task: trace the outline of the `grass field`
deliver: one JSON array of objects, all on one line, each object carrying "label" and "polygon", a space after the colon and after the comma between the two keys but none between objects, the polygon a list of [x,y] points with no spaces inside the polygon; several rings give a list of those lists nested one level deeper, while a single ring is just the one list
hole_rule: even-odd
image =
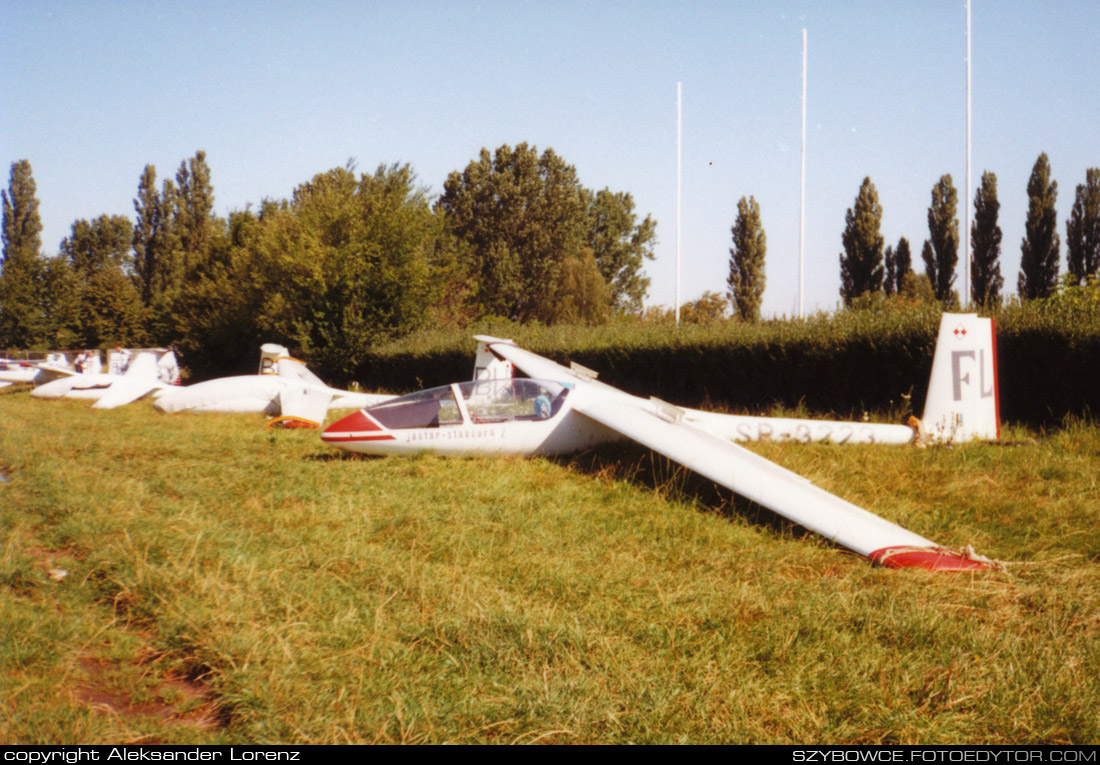
[{"label": "grass field", "polygon": [[259,416],[158,416],[147,402],[102,412],[74,402],[42,402],[5,389],[0,400],[0,743],[152,742],[763,743],[1098,743],[1100,728],[1100,427],[1072,423],[1050,434],[1010,430],[1007,444],[926,449],[762,444],[754,449],[845,497],[944,545],[965,545],[1009,563],[1005,572],[953,575],[879,569],[630,447],[612,448],[566,460],[352,459],[323,446],[314,431],[265,432]]}]

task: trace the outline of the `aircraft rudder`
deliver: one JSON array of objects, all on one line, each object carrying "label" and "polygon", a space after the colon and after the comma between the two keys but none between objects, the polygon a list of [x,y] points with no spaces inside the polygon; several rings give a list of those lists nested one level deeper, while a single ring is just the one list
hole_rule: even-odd
[{"label": "aircraft rudder", "polygon": [[922,423],[926,440],[937,442],[956,442],[974,439],[995,440],[1000,434],[999,394],[994,323],[992,319],[981,318],[976,314],[945,314],[941,318]]}]

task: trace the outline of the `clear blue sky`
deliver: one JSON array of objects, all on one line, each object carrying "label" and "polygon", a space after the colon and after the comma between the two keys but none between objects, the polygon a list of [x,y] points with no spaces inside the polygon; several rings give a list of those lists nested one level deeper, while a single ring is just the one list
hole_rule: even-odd
[{"label": "clear blue sky", "polygon": [[[676,82],[683,86],[683,300],[726,287],[731,228],[740,196],[757,197],[768,239],[765,314],[791,313],[795,308],[798,248],[801,29],[808,31],[806,309],[834,309],[838,298],[843,219],[866,175],[875,183],[884,209],[883,233],[888,244],[907,236],[919,261],[932,185],[949,172],[961,193],[965,175],[965,0],[749,0],[717,2],[529,2],[392,0],[371,2],[0,0],[0,162],[24,159],[31,161],[41,204],[45,252],[53,254],[75,219],[134,212],[132,203],[143,167],[153,163],[161,178],[173,175],[181,162],[202,148],[212,169],[217,214],[289,195],[295,186],[354,157],[363,172],[393,162],[410,163],[422,184],[439,194],[448,172],[462,169],[482,149],[523,142],[554,150],[576,168],[584,186],[631,192],[640,212],[657,218],[659,242],[648,303],[672,305],[675,270]],[[1064,259],[1064,224],[1087,168],[1100,166],[1100,0],[973,0],[973,183],[988,169],[998,174],[1006,292],[1015,292],[1030,170],[1040,152],[1047,152],[1059,187],[1058,212]]]}]

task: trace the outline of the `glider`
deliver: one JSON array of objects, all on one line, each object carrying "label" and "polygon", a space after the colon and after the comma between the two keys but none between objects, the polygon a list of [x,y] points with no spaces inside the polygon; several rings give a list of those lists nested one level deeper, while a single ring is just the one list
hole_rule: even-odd
[{"label": "glider", "polygon": [[158,349],[138,351],[134,354],[117,350],[110,353],[109,368],[123,371],[103,373],[79,373],[72,369],[62,370],[52,367],[53,371],[59,371],[67,376],[40,385],[30,392],[32,397],[47,399],[69,398],[95,400],[94,408],[113,408],[132,402],[155,390],[168,387],[178,380],[178,367],[174,351]]},{"label": "glider", "polygon": [[185,412],[256,412],[276,417],[271,423],[291,427],[319,427],[329,409],[357,409],[374,405],[395,397],[351,392],[332,388],[326,385],[300,361],[289,356],[286,347],[274,344],[266,344],[261,347],[260,374],[222,378],[159,392],[153,406],[163,413]]},{"label": "glider", "polygon": [[23,384],[38,385],[62,375],[68,375],[76,373],[62,353],[49,353],[45,361],[36,362],[28,361],[19,361],[8,359],[0,359],[0,388],[13,384]]},{"label": "glider", "polygon": [[[971,551],[946,548],[819,488],[806,479],[731,442],[730,437],[762,432],[745,427],[747,419],[688,410],[654,399],[644,400],[597,381],[592,372],[576,365],[569,369],[499,338],[478,337],[487,352],[530,377],[526,378],[475,380],[414,393],[360,410],[333,423],[320,435],[325,443],[354,452],[381,455],[431,451],[448,455],[473,454],[557,455],[583,450],[603,442],[631,439],[764,507],[882,565],[956,571],[988,569],[997,565]],[[948,382],[950,407],[941,417],[930,391],[924,422],[916,429],[904,427],[910,442],[923,429],[926,438],[953,439],[988,436],[986,389],[990,390],[995,414],[996,373],[989,374],[991,388],[983,389],[989,364],[996,365],[992,350],[992,324],[984,335],[976,315],[945,315],[941,324],[941,339],[946,331],[956,344],[945,348],[945,367],[938,348],[933,366],[933,385]],[[813,441],[815,420],[795,420],[789,437]],[[772,433],[785,432],[789,424],[771,422]]]},{"label": "glider", "polygon": [[823,441],[842,443],[914,444],[921,446],[937,443],[959,442],[973,439],[996,440],[1000,437],[999,399],[997,385],[995,326],[993,319],[981,318],[974,314],[942,314],[924,410],[921,419],[912,418],[907,425],[720,414],[688,409],[683,410],[687,422],[720,437],[739,442],[774,439],[802,442]]}]

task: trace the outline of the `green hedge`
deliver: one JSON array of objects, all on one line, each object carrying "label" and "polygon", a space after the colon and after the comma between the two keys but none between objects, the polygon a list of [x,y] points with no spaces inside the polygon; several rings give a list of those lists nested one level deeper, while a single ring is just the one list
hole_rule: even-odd
[{"label": "green hedge", "polygon": [[[752,323],[731,321],[702,325],[647,324],[629,321],[598,327],[527,327],[489,324],[465,331],[451,330],[422,333],[375,348],[356,374],[366,388],[403,392],[471,378],[476,344],[471,335],[481,333],[511,338],[524,347],[561,362],[575,361],[600,372],[600,379],[628,391],[686,405],[724,406],[739,411],[762,412],[776,406],[844,417],[858,417],[867,412],[899,414],[907,409],[922,410],[940,315],[936,309],[891,306],[880,310],[852,311],[802,320],[774,320]],[[1061,421],[1067,415],[1090,417],[1100,406],[1100,309],[1053,303],[1036,303],[1008,307],[996,312],[1002,419],[1040,426]]]}]

